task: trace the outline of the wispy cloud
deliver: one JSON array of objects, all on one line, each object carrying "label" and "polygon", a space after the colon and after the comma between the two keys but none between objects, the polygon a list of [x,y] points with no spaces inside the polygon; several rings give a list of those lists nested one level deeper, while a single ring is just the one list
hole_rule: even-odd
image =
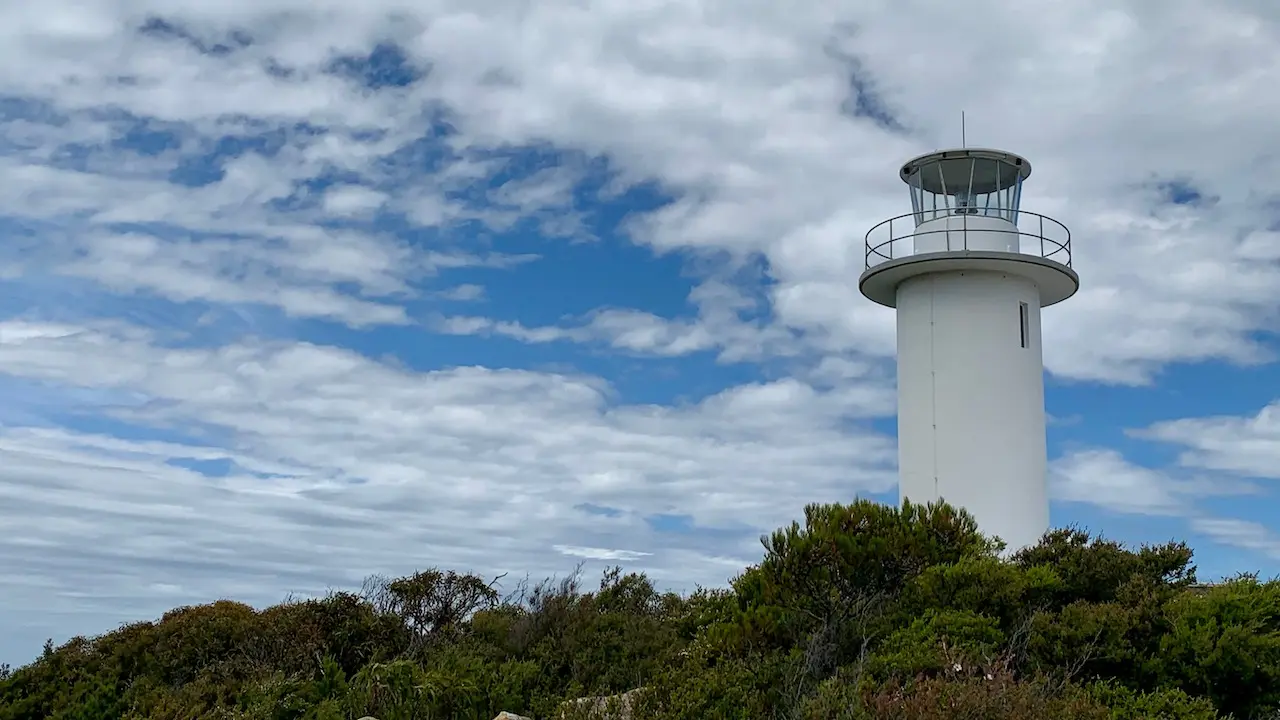
[{"label": "wispy cloud", "polygon": [[[167,576],[194,597],[231,587],[255,597],[282,581],[314,587],[352,581],[355,574],[396,566],[405,547],[428,549],[432,562],[523,570],[556,568],[545,553],[563,547],[628,547],[641,558],[697,547],[661,539],[641,522],[590,517],[571,509],[587,502],[645,516],[679,506],[702,527],[732,527],[745,548],[755,543],[753,528],[780,523],[812,498],[840,499],[859,489],[881,491],[892,487],[893,442],[873,431],[848,428],[848,418],[864,411],[847,392],[817,391],[795,380],[743,386],[682,409],[613,404],[608,387],[591,378],[474,368],[422,373],[390,367],[335,348],[289,343],[241,344],[206,350],[166,348],[100,331],[0,323],[0,363],[10,375],[74,387],[129,394],[130,402],[100,402],[95,409],[128,435],[11,428],[0,433],[0,447],[9,459],[0,473],[0,490],[23,515],[3,542],[46,549],[55,556],[13,555],[23,574],[47,583],[91,583],[116,597],[167,558],[188,557]],[[692,582],[720,569],[695,563],[691,555],[658,571],[672,581]],[[208,477],[174,460],[226,460],[234,471]],[[151,431],[191,435],[182,442],[135,439]],[[795,496],[791,507],[777,501],[777,492]],[[43,411],[56,416],[60,409],[48,402]],[[139,602],[151,596],[134,584]]]}]

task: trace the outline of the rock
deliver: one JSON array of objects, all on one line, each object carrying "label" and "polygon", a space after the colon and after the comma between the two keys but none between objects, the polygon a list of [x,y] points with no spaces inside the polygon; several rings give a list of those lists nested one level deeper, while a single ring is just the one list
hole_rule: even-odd
[{"label": "rock", "polygon": [[634,720],[633,711],[639,695],[646,688],[637,688],[619,695],[587,697],[566,701],[562,707],[559,716],[563,718],[576,720],[582,712],[587,717],[603,720]]},{"label": "rock", "polygon": [[498,714],[493,720],[533,720],[530,718],[505,711],[504,711]]}]

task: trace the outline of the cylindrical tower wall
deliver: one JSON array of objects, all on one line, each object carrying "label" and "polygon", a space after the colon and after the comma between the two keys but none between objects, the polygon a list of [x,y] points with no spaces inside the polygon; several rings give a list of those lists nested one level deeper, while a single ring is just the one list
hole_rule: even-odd
[{"label": "cylindrical tower wall", "polygon": [[1001,536],[1012,550],[1035,543],[1048,528],[1047,464],[1039,292],[1034,282],[1015,274],[975,271],[926,273],[906,280],[897,288],[898,424],[901,497],[919,503],[942,499],[973,514],[984,533]]},{"label": "cylindrical tower wall", "polygon": [[912,253],[917,254],[950,251],[991,251],[1020,253],[1020,236],[1017,226],[1003,218],[974,215],[950,215],[921,223],[914,231]]}]

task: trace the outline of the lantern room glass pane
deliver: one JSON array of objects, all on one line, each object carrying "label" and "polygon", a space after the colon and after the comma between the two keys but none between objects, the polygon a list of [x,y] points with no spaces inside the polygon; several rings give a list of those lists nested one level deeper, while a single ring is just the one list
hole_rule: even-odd
[{"label": "lantern room glass pane", "polygon": [[1016,223],[1021,190],[1021,169],[1011,163],[992,158],[959,156],[934,160],[912,169],[906,180],[910,190],[916,225],[949,216],[982,216],[999,218]]}]

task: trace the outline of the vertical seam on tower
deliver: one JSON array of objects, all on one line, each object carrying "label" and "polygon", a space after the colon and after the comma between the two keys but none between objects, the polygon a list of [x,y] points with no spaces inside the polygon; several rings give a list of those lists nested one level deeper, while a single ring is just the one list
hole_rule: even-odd
[{"label": "vertical seam on tower", "polygon": [[934,494],[934,500],[940,499],[938,470],[938,444],[937,440],[938,430],[937,426],[936,365],[936,349],[935,336],[936,319],[935,315],[936,299],[936,276],[930,275],[928,279],[930,287],[930,366],[931,388],[930,404],[931,416],[932,472],[935,489]]}]

